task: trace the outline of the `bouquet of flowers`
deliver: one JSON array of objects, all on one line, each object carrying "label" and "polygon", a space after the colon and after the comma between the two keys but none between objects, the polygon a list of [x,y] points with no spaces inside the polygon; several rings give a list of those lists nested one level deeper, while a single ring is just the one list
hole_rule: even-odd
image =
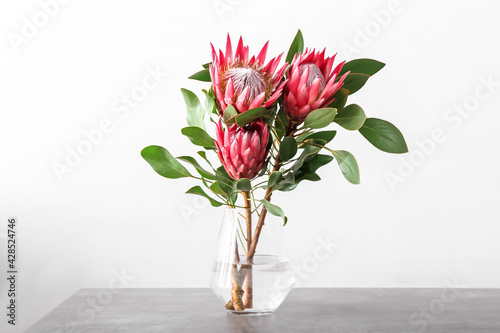
[{"label": "bouquet of flowers", "polygon": [[[187,108],[187,126],[181,131],[193,144],[203,148],[197,153],[204,166],[193,156],[174,157],[166,148],[153,145],[142,149],[142,156],[159,175],[171,179],[192,177],[201,183],[185,192],[203,196],[215,207],[226,205],[233,208],[239,207],[245,211],[246,235],[240,240],[248,266],[235,267],[232,272],[232,286],[226,308],[235,311],[251,310],[253,296],[251,264],[257,250],[267,213],[281,217],[286,225],[287,219],[283,210],[271,202],[274,191],[287,192],[295,190],[302,181],[319,181],[318,169],[335,160],[347,181],[357,185],[360,181],[357,161],[350,152],[338,149],[331,142],[337,134],[336,130],[324,130],[331,124],[350,131],[357,131],[375,147],[389,153],[406,153],[407,146],[401,132],[389,122],[375,118],[367,118],[362,108],[356,104],[347,104],[348,97],[362,88],[370,77],[386,65],[372,59],[360,59],[335,63],[335,55],[328,57],[325,50],[305,49],[300,29],[292,42],[283,64],[280,65],[282,54],[265,63],[268,41],[257,55],[251,55],[241,36],[235,50],[228,34],[225,51],[218,51],[212,46],[212,62],[203,65],[203,69],[189,78],[210,83],[208,90],[203,90],[204,104],[189,90],[181,89]],[[215,139],[207,131],[207,123],[215,134]],[[238,246],[233,259],[239,263]],[[255,211],[258,218],[251,221]],[[214,157],[221,163],[215,166]],[[183,164],[194,169],[189,171]]]}]

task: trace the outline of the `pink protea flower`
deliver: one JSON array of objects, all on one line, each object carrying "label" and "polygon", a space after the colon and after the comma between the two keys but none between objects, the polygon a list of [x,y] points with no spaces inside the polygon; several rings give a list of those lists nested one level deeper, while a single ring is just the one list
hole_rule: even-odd
[{"label": "pink protea flower", "polygon": [[238,112],[241,113],[253,108],[264,106],[266,108],[270,107],[281,95],[285,82],[280,83],[286,69],[286,64],[275,74],[276,69],[280,61],[282,54],[268,62],[267,65],[264,64],[269,42],[266,43],[260,52],[257,57],[253,56],[249,59],[249,47],[244,45],[241,36],[235,52],[233,56],[231,41],[228,34],[225,54],[219,49],[219,57],[211,43],[213,63],[210,66],[210,73],[217,104],[222,113],[228,105],[233,105]]},{"label": "pink protea flower", "polygon": [[342,87],[345,77],[350,73],[346,73],[336,82],[335,82],[345,62],[339,63],[332,72],[335,55],[332,57],[325,58],[325,49],[321,53],[317,52],[313,49],[309,50],[306,48],[305,52],[295,56],[292,62],[291,67],[288,71],[287,76],[288,81],[284,89],[283,96],[283,102],[284,110],[290,119],[299,123],[303,122],[309,113],[317,109],[327,107],[334,99],[331,97]]},{"label": "pink protea flower", "polygon": [[268,148],[269,132],[268,125],[264,123],[262,118],[244,127],[239,127],[235,123],[225,131],[221,122],[216,123],[216,141],[217,153],[225,169],[231,178],[238,180],[244,178],[252,179],[256,177],[263,167],[268,153]]}]

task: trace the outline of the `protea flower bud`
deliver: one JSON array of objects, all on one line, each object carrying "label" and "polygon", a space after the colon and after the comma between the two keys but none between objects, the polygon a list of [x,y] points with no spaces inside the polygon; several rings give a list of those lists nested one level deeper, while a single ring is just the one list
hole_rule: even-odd
[{"label": "protea flower bud", "polygon": [[222,122],[216,123],[216,139],[217,153],[225,169],[231,178],[238,180],[244,178],[252,179],[256,177],[263,167],[268,153],[269,128],[261,119],[243,127],[238,127],[236,123],[224,130]]},{"label": "protea flower bud", "polygon": [[267,65],[264,64],[269,42],[266,43],[260,52],[257,57],[253,56],[249,59],[249,50],[248,46],[244,46],[241,36],[234,55],[232,49],[231,41],[228,34],[225,55],[220,49],[218,57],[212,43],[212,63],[210,66],[210,73],[214,92],[219,109],[223,112],[228,105],[233,105],[238,112],[241,113],[253,108],[264,106],[266,108],[270,107],[281,95],[285,82],[280,83],[286,69],[286,64],[275,74],[276,69],[280,61],[282,54],[275,58],[269,61]]},{"label": "protea flower bud", "polygon": [[325,50],[316,53],[314,49],[310,50],[306,49],[305,52],[295,56],[289,69],[287,75],[288,81],[284,89],[283,96],[283,102],[284,110],[290,119],[299,123],[303,122],[309,113],[317,109],[327,107],[334,100],[332,97],[342,86],[344,80],[348,73],[344,74],[338,81],[337,78],[345,62],[339,63],[332,72],[335,55],[333,57],[325,58]]}]

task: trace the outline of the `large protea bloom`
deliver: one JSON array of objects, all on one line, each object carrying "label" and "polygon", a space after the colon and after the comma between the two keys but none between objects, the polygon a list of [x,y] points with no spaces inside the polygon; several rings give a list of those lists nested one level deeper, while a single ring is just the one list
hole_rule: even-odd
[{"label": "large protea bloom", "polygon": [[268,148],[269,132],[268,125],[264,123],[262,118],[244,127],[239,127],[235,124],[225,130],[221,122],[216,123],[216,139],[217,153],[225,169],[231,178],[238,180],[244,178],[252,179],[257,176],[263,167],[268,153]]},{"label": "large protea bloom", "polygon": [[295,56],[289,69],[287,75],[288,81],[284,89],[283,96],[283,104],[285,113],[293,120],[299,123],[303,122],[308,114],[317,109],[327,107],[333,100],[333,96],[342,86],[344,80],[348,73],[344,74],[338,81],[337,78],[345,62],[339,63],[332,72],[335,55],[332,57],[325,58],[325,49],[321,53],[317,52],[313,49],[309,50],[306,48],[305,52]]},{"label": "large protea bloom", "polygon": [[268,47],[268,41],[264,46],[257,57],[253,56],[249,59],[249,47],[244,45],[241,36],[235,52],[233,56],[231,41],[228,34],[225,55],[220,49],[218,57],[212,43],[212,63],[210,66],[210,73],[217,104],[222,113],[228,105],[233,105],[238,112],[241,113],[253,108],[264,106],[266,108],[270,107],[281,95],[285,82],[280,83],[286,68],[286,64],[279,70],[275,73],[277,67],[280,61],[282,55],[272,59],[265,65],[265,59]]}]

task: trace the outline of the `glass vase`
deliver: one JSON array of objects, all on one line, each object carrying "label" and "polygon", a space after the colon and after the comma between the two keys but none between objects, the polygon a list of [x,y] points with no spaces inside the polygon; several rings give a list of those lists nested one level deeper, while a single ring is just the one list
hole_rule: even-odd
[{"label": "glass vase", "polygon": [[258,241],[253,246],[251,240],[255,238],[255,231],[261,217],[256,211],[251,213],[245,209],[233,208],[226,208],[223,218],[212,268],[211,288],[227,310],[234,314],[255,315],[273,313],[285,299],[295,282],[285,243],[283,231],[283,220],[270,214],[265,214]]}]

